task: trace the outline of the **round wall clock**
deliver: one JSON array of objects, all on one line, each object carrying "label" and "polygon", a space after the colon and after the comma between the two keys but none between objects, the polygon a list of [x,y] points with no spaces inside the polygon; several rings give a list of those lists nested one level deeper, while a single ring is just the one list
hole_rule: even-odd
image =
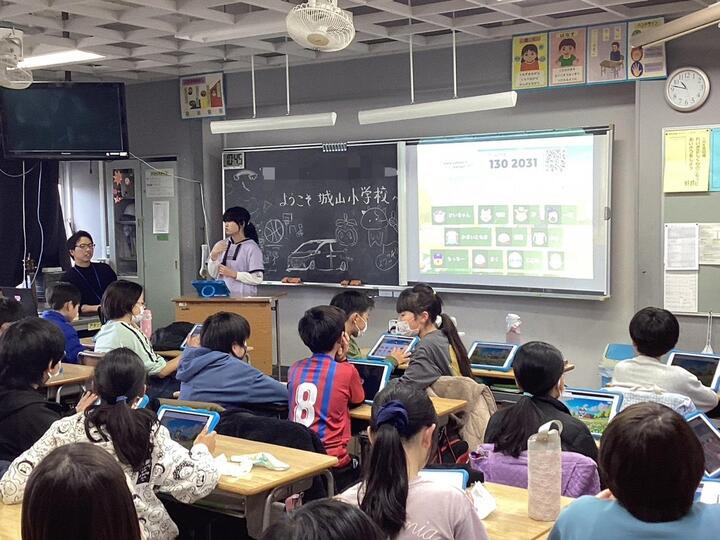
[{"label": "round wall clock", "polygon": [[684,67],[676,70],[670,74],[666,82],[665,98],[669,105],[674,109],[681,112],[690,112],[699,108],[704,104],[708,97],[710,92],[710,82],[708,76],[701,69],[693,67]]}]

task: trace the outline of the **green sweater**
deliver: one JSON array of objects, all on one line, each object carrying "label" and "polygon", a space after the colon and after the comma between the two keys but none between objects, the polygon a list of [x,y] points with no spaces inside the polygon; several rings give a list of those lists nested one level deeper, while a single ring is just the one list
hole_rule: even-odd
[{"label": "green sweater", "polygon": [[130,349],[137,354],[143,363],[145,368],[149,375],[155,375],[165,367],[166,363],[165,359],[156,353],[154,351],[149,341],[141,331],[134,325],[120,321],[112,320],[104,324],[101,329],[95,337],[95,345],[94,350],[97,352],[108,352],[114,349],[125,347]]}]

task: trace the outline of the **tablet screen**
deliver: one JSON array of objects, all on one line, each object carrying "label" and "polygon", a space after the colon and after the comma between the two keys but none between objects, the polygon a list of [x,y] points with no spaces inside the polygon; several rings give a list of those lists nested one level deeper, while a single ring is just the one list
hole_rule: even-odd
[{"label": "tablet screen", "polygon": [[389,356],[395,348],[399,348],[404,349],[412,344],[414,338],[402,336],[390,336],[386,335],[374,349],[370,355],[379,358],[385,358]]},{"label": "tablet screen", "polygon": [[388,367],[383,364],[376,364],[357,362],[351,362],[357,369],[362,380],[366,401],[372,402],[377,394],[384,386],[387,380]]},{"label": "tablet screen", "polygon": [[672,365],[680,366],[696,376],[704,386],[712,388],[713,382],[720,358],[712,356],[705,357],[698,355],[692,355],[675,353],[673,356]]},{"label": "tablet screen", "polygon": [[203,325],[201,324],[195,324],[184,340],[181,345],[181,349],[185,349],[187,347],[200,347],[200,335],[202,331]]},{"label": "tablet screen", "polygon": [[562,395],[560,399],[567,407],[570,411],[571,415],[586,424],[593,435],[601,436],[611,419],[614,402],[618,398],[614,395],[594,395],[569,392]]},{"label": "tablet screen", "polygon": [[705,470],[708,475],[720,472],[720,437],[702,417],[697,416],[690,419],[688,423],[700,441],[702,445],[705,457]]},{"label": "tablet screen", "polygon": [[492,366],[503,367],[512,350],[513,346],[493,345],[483,345],[479,344],[474,347],[470,359],[470,363],[487,366]]},{"label": "tablet screen", "polygon": [[167,428],[172,439],[188,449],[191,449],[196,438],[201,432],[208,422],[208,416],[180,411],[167,409],[163,411],[163,415],[160,419],[160,423]]}]

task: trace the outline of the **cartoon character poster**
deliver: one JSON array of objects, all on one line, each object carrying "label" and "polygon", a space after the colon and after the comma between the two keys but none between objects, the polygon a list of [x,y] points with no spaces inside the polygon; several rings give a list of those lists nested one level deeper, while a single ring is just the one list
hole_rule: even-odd
[{"label": "cartoon character poster", "polygon": [[223,73],[212,73],[208,74],[180,78],[180,88],[181,114],[183,119],[208,117],[225,115],[225,101],[223,83]]},{"label": "cartoon character poster", "polygon": [[548,53],[550,69],[550,86],[561,86],[581,84],[585,83],[586,43],[586,28],[574,28],[550,33],[550,48]]},{"label": "cartoon character poster", "polygon": [[633,36],[640,34],[644,31],[664,24],[664,17],[628,22],[628,49],[629,53],[628,68],[628,80],[637,80],[657,78],[667,77],[665,43],[649,47],[631,47],[630,40]]},{"label": "cartoon character poster", "polygon": [[513,48],[512,89],[517,90],[547,87],[547,53],[548,37],[546,33],[513,36]]},{"label": "cartoon character poster", "polygon": [[601,83],[623,81],[627,79],[628,56],[627,51],[627,23],[615,23],[611,24],[589,27],[587,33],[587,83]]}]

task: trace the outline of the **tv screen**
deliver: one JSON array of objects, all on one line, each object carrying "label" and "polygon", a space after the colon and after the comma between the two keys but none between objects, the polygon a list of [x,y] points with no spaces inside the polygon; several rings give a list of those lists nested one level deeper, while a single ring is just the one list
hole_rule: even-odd
[{"label": "tv screen", "polygon": [[5,158],[88,159],[116,159],[128,156],[128,143],[124,83],[37,83],[24,90],[0,89],[0,126],[2,133],[2,145]]}]

